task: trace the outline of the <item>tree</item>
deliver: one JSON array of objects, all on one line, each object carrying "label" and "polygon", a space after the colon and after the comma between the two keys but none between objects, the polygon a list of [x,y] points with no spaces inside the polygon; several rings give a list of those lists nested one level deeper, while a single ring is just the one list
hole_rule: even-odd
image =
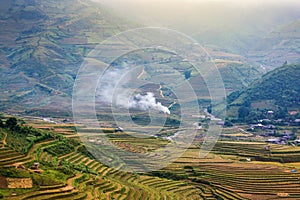
[{"label": "tree", "polygon": [[0,128],[3,128],[4,126],[4,124],[1,118],[0,119]]},{"label": "tree", "polygon": [[207,108],[207,112],[211,114],[212,112],[212,105],[209,105]]},{"label": "tree", "polygon": [[188,79],[191,77],[192,70],[186,70],[184,73],[185,78]]},{"label": "tree", "polygon": [[242,120],[246,120],[244,119],[249,115],[249,111],[250,112],[248,107],[242,106],[241,106],[238,111],[238,118]]},{"label": "tree", "polygon": [[12,130],[15,129],[16,125],[17,127],[17,119],[15,117],[11,117],[7,119],[6,123],[6,127]]},{"label": "tree", "polygon": [[249,112],[249,114],[247,116],[247,122],[252,123],[253,123],[257,122],[258,118],[258,116],[257,112],[253,111]]},{"label": "tree", "polygon": [[275,113],[275,118],[280,119],[285,119],[287,116],[288,115],[288,111],[286,107],[279,107],[278,111]]},{"label": "tree", "polygon": [[233,123],[231,121],[227,120],[225,120],[225,122],[224,126],[227,127],[232,127],[233,125]]}]

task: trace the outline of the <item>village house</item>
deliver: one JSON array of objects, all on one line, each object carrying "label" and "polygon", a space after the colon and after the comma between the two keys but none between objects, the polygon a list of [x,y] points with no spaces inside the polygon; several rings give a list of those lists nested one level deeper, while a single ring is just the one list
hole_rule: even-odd
[{"label": "village house", "polygon": [[267,134],[264,134],[265,137],[274,136],[276,135],[276,130],[269,130],[265,133]]},{"label": "village house", "polygon": [[300,119],[296,119],[292,121],[290,123],[291,126],[300,126]]},{"label": "village house", "polygon": [[294,140],[295,143],[298,144],[300,143],[300,139],[298,139]]},{"label": "village house", "polygon": [[280,138],[270,138],[272,139],[268,139],[264,142],[268,143],[277,144],[282,144],[282,139]]},{"label": "village house", "polygon": [[251,128],[254,129],[259,129],[259,130],[263,129],[263,125],[261,123],[257,124],[251,125]]},{"label": "village house", "polygon": [[39,169],[39,163],[35,162],[37,163],[33,163],[31,167],[32,170],[36,170]]},{"label": "village house", "polygon": [[120,132],[124,132],[124,129],[121,127],[117,127],[115,130],[116,133]]},{"label": "village house", "polygon": [[286,138],[287,140],[291,140],[295,138],[295,133],[290,132],[288,131],[284,131],[283,134],[283,138]]}]

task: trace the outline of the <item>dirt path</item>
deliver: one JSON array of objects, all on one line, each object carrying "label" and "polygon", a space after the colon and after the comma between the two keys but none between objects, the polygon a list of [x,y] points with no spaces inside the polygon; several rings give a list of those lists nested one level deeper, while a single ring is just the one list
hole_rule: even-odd
[{"label": "dirt path", "polygon": [[159,88],[160,89],[158,89],[161,97],[164,98],[163,91],[161,89],[163,88],[161,84]]},{"label": "dirt path", "polygon": [[175,100],[170,106],[168,106],[169,109],[174,105],[176,104]]},{"label": "dirt path", "polygon": [[4,148],[7,143],[6,144],[7,133],[6,133],[2,141],[2,147],[0,148]]},{"label": "dirt path", "polygon": [[143,76],[144,72],[145,72],[144,67],[143,67],[142,71],[137,78],[139,79]]},{"label": "dirt path", "polygon": [[91,200],[96,198],[92,195],[92,191],[86,191],[86,196],[87,194],[86,199]]},{"label": "dirt path", "polygon": [[81,174],[76,174],[75,176],[67,180],[67,186],[62,189],[74,189],[73,185],[73,181],[78,178],[84,175]]}]

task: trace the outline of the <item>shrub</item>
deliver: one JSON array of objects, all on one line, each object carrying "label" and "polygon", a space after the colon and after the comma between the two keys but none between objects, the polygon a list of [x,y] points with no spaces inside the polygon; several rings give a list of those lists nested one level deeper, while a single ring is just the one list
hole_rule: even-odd
[{"label": "shrub", "polygon": [[14,130],[16,128],[17,124],[17,119],[15,117],[11,117],[7,119],[6,123],[6,127],[10,129],[10,130]]}]

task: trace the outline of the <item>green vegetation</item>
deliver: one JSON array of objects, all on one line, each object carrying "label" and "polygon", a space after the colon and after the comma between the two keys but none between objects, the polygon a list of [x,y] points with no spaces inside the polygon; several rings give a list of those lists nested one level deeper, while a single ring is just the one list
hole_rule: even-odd
[{"label": "green vegetation", "polygon": [[238,91],[249,86],[252,82],[261,77],[262,72],[261,71],[261,70],[254,65],[250,65],[245,63],[233,63],[229,62],[229,63],[222,64],[226,66],[219,68],[219,71],[222,77],[224,84],[225,88],[229,90],[229,93],[233,92]]},{"label": "green vegetation", "polygon": [[75,150],[78,145],[79,147],[80,143],[79,144],[78,140],[72,139],[60,138],[55,144],[50,146],[50,147],[44,149],[44,151],[45,151],[50,154],[54,156],[62,156],[71,152]]},{"label": "green vegetation", "polygon": [[6,134],[6,143],[11,147],[17,151],[23,154],[27,154],[34,144],[45,140],[52,139],[53,136],[50,133],[35,129],[34,128],[18,124],[17,120],[15,117],[11,117],[7,119],[5,124],[3,124],[3,128],[0,128],[0,132],[5,132]]},{"label": "green vegetation", "polygon": [[[275,112],[275,118],[284,118],[288,117],[289,111],[293,111],[300,112],[300,87],[297,83],[300,75],[300,65],[286,65],[266,74],[259,80],[255,82],[248,88],[241,92],[237,92],[230,95],[228,99],[229,103],[229,112],[231,115],[231,117],[238,116],[240,120],[244,121],[247,119],[248,122],[254,121],[258,119],[263,119],[268,117],[267,111],[271,110]],[[299,117],[296,114],[294,117],[295,118]]]},{"label": "green vegetation", "polygon": [[[217,143],[211,154],[204,159],[198,159],[200,147],[196,144],[189,148],[178,160],[161,170],[145,174],[136,174],[115,170],[98,162],[77,139],[74,135],[65,135],[30,128],[35,131],[52,135],[52,139],[33,144],[27,156],[21,155],[11,148],[12,144],[8,143],[0,151],[0,163],[1,173],[4,177],[29,178],[33,179],[33,189],[0,189],[5,198],[11,197],[12,193],[17,192],[17,199],[90,199],[94,198],[105,199],[159,199],[163,198],[172,199],[247,199],[243,195],[251,194],[258,198],[267,195],[274,197],[281,192],[288,192],[290,197],[297,198],[299,194],[298,173],[286,175],[277,165],[269,165],[246,162],[246,157],[258,161],[267,162],[288,163],[292,165],[299,160],[300,151],[298,147],[271,145],[271,152],[264,150],[265,143],[221,142]],[[154,137],[148,138],[136,138],[125,133],[115,133],[111,132],[108,137],[115,145],[127,151],[145,153],[166,145],[169,141]],[[22,136],[7,128],[2,128],[0,132],[3,139],[6,134],[16,133],[15,138]],[[49,130],[58,124],[38,123],[31,126],[39,126]],[[36,173],[31,168],[36,162],[40,163]],[[86,133],[95,134],[96,130],[85,129]],[[69,130],[71,126],[59,125],[62,129]],[[104,130],[108,132],[115,129],[108,128]],[[266,183],[267,187],[258,183]],[[59,151],[63,147],[65,152]],[[66,131],[59,129],[60,133]],[[26,125],[16,124],[21,127]]]}]

